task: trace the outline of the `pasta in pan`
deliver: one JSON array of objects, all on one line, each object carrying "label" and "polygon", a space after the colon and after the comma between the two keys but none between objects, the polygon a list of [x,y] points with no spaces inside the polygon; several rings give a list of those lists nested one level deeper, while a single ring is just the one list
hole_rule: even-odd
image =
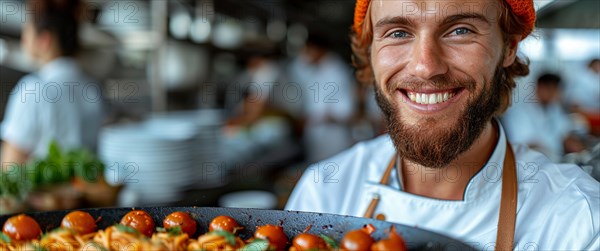
[{"label": "pasta in pan", "polygon": [[245,244],[243,240],[236,236],[231,238],[227,237],[228,233],[216,231],[214,232],[210,232],[206,234],[202,235],[196,240],[190,242],[188,246],[188,250],[195,250],[218,251],[216,250],[232,251],[237,250],[245,246]]},{"label": "pasta in pan", "polygon": [[40,246],[49,251],[76,250],[81,250],[94,237],[94,233],[84,234],[80,234],[70,229],[62,228],[54,230],[43,236],[39,242],[39,246]]},{"label": "pasta in pan", "polygon": [[152,217],[146,212],[139,210],[132,210],[122,218],[120,223],[97,231],[96,222],[88,213],[80,211],[71,212],[62,220],[61,227],[43,234],[37,222],[32,218],[26,215],[20,215],[9,218],[5,223],[0,234],[0,251],[105,251],[161,251],[165,250],[186,251],[196,250],[201,251],[271,251],[342,250],[371,251],[394,250],[406,250],[406,246],[401,236],[397,234],[394,228],[390,229],[388,239],[376,241],[370,235],[376,230],[370,225],[348,232],[339,243],[327,236],[310,234],[310,227],[290,240],[281,226],[269,225],[258,226],[251,238],[244,240],[238,234],[239,230],[244,228],[229,216],[219,216],[213,219],[209,226],[209,232],[196,235],[197,229],[197,222],[188,214],[184,212],[175,212],[166,217],[163,222],[163,227],[156,227]]},{"label": "pasta in pan", "polygon": [[157,233],[152,236],[152,241],[159,243],[160,243],[168,249],[166,250],[186,250],[190,239],[186,233],[174,235],[167,233]]},{"label": "pasta in pan", "polygon": [[123,250],[140,251],[155,251],[170,250],[159,241],[154,241],[145,237],[129,228],[123,225],[115,225],[103,230],[98,231],[94,236],[93,240],[95,245],[88,245],[85,247],[100,248],[99,250],[112,250],[119,251]]}]

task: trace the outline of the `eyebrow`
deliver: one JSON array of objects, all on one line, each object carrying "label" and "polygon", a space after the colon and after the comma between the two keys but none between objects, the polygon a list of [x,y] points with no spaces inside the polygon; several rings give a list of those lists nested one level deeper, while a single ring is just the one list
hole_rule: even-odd
[{"label": "eyebrow", "polygon": [[[445,24],[452,23],[462,20],[467,19],[473,19],[477,21],[482,22],[488,25],[492,24],[484,15],[477,13],[462,13],[460,14],[452,15],[447,17],[443,19],[441,23]],[[389,25],[399,25],[414,26],[414,21],[408,18],[400,16],[394,17],[387,17],[380,20],[375,24],[375,28],[377,28]]]},{"label": "eyebrow", "polygon": [[395,16],[397,17],[387,17],[380,20],[375,24],[375,28],[381,27],[389,25],[401,25],[414,26],[414,22],[412,20],[405,17],[399,16]]},{"label": "eyebrow", "polygon": [[491,23],[484,15],[477,13],[462,13],[460,14],[452,15],[445,18],[441,22],[445,24],[452,23],[466,19],[473,19],[476,21],[482,22],[488,25],[491,25]]}]

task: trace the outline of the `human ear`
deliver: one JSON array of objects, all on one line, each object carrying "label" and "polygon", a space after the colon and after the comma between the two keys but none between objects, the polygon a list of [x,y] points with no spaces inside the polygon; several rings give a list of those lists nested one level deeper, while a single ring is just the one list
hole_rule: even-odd
[{"label": "human ear", "polygon": [[506,46],[508,46],[507,47],[504,54],[503,67],[508,67],[513,64],[516,58],[516,54],[519,42],[521,41],[521,35],[511,35]]}]

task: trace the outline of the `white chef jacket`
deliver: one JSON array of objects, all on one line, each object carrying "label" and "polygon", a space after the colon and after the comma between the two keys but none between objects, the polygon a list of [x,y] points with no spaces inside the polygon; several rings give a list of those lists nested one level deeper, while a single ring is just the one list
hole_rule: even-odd
[{"label": "white chef jacket", "polygon": [[75,60],[70,58],[58,58],[46,64],[36,73],[30,74],[22,78],[11,93],[1,130],[1,139],[7,141],[22,150],[30,152],[30,156],[34,158],[43,158],[47,156],[49,144],[55,139],[64,150],[82,147],[95,151],[98,133],[103,119],[101,90],[98,83],[83,73]]},{"label": "white chef jacket", "polygon": [[[399,189],[398,176],[394,168],[390,184],[381,186],[379,182],[389,162],[396,152],[388,135],[358,144],[346,151],[330,159],[314,165],[307,170],[296,187],[286,207],[287,210],[309,211],[362,217],[372,199],[372,194],[380,194],[380,200],[374,215],[381,213],[385,215],[387,221],[413,226],[443,234],[462,241],[480,250],[493,250],[495,245],[501,193],[501,178],[506,146],[504,132],[500,125],[500,137],[493,153],[485,166],[472,178],[467,187],[462,201],[451,201],[428,198],[404,192]],[[541,154],[521,145],[513,146],[517,163],[518,191],[518,200],[515,239],[515,250],[580,250],[585,249],[598,250],[600,246],[600,184],[576,166],[555,164]],[[425,175],[425,179],[455,179],[458,173],[450,172],[443,176]]]},{"label": "white chef jacket", "polygon": [[570,104],[575,104],[587,112],[596,113],[600,112],[600,74],[592,71],[585,65],[581,65],[580,67],[585,70],[581,71],[569,72],[570,78],[566,85],[564,98]]}]

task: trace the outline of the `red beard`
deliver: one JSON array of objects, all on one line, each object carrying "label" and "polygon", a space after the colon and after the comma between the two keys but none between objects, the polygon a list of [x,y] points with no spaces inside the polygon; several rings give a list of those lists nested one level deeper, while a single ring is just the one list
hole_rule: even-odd
[{"label": "red beard", "polygon": [[[497,68],[491,83],[487,83],[478,95],[471,94],[466,108],[453,126],[439,131],[434,131],[427,125],[435,125],[438,121],[432,118],[423,119],[419,126],[408,125],[402,122],[402,115],[395,105],[383,95],[381,90],[375,84],[376,99],[386,118],[388,131],[399,156],[412,162],[431,168],[441,168],[447,166],[461,154],[469,149],[482,132],[486,125],[490,121],[500,105],[500,98],[501,78],[505,71],[501,66]],[[425,82],[408,81],[404,82],[397,81],[397,83],[404,83],[412,89],[418,89],[417,86],[434,85],[443,88],[462,87],[473,93],[476,84],[474,79],[460,79],[444,75]],[[393,93],[398,86],[388,85],[388,93]]]}]

